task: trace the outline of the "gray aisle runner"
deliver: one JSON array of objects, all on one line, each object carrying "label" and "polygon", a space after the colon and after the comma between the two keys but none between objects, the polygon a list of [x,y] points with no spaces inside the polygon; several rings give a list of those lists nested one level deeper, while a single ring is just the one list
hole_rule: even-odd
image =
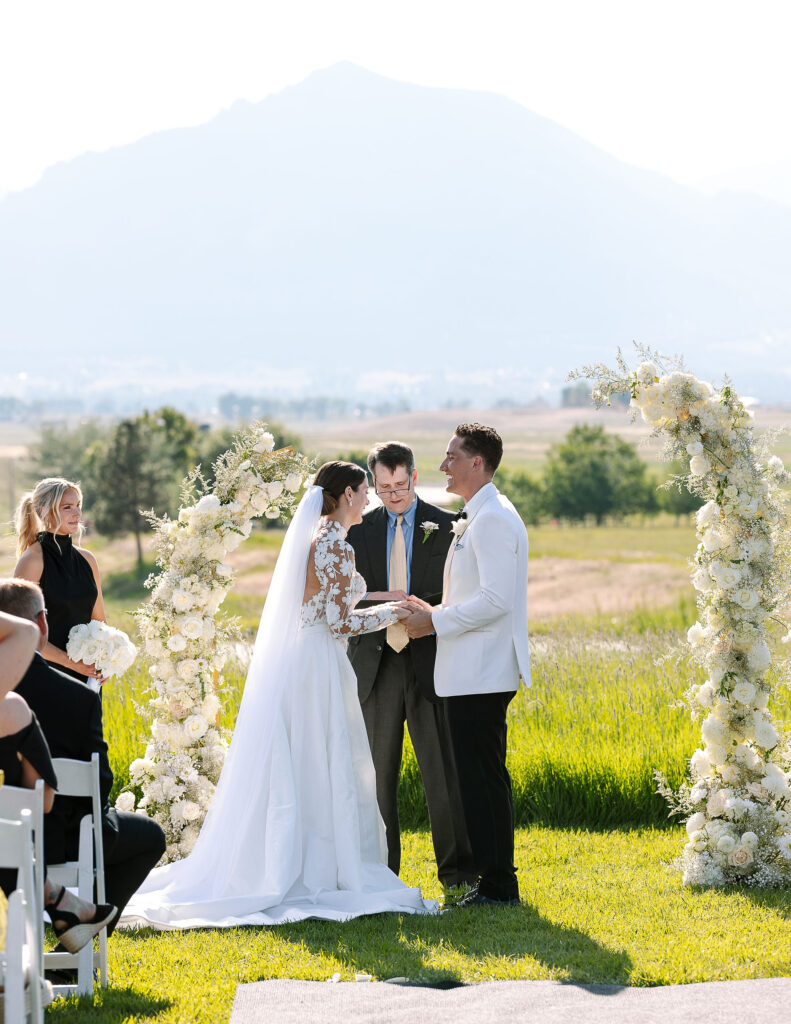
[{"label": "gray aisle runner", "polygon": [[461,1024],[500,1024],[504,1021],[534,1021],[540,1024],[762,1024],[788,1024],[791,1020],[791,979],[783,978],[643,988],[536,981],[506,981],[467,985],[446,990],[386,983],[330,983],[295,981],[265,981],[237,986],[230,1024],[401,1024]]}]

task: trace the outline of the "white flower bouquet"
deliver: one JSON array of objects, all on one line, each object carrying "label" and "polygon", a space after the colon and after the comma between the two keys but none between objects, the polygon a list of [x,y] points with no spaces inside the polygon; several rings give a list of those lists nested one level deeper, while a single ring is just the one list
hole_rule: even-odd
[{"label": "white flower bouquet", "polygon": [[67,642],[66,651],[69,658],[94,667],[105,679],[122,676],[134,662],[137,652],[126,633],[98,620],[93,620],[88,623],[75,626],[70,631]]}]

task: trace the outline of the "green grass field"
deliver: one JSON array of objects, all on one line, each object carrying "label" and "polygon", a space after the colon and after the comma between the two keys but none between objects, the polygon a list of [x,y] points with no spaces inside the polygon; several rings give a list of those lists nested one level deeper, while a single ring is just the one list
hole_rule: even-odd
[{"label": "green grass field", "polygon": [[[381,980],[397,976],[426,981],[450,979],[466,982],[507,979],[546,979],[645,986],[727,979],[785,976],[789,969],[788,919],[791,914],[791,894],[742,890],[693,892],[682,889],[678,876],[665,870],[681,844],[680,829],[594,832],[535,827],[518,830],[516,858],[524,902],[519,908],[458,910],[431,917],[379,915],[341,924],[313,921],[276,927],[165,933],[146,930],[115,935],[109,943],[112,986],[94,999],[56,1004],[46,1012],[51,1022],[98,1021],[108,1024],[155,1021],[159,1024],[213,1024],[227,1020],[237,983],[283,977],[324,981],[337,972],[348,982],[360,971]],[[422,831],[405,835],[403,877],[408,884],[421,886],[426,896],[439,896],[428,833]]]}]

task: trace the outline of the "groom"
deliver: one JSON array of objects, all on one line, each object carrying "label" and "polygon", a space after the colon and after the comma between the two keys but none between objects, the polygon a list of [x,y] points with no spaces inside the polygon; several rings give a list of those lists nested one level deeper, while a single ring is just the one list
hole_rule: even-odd
[{"label": "groom", "polygon": [[442,603],[439,607],[413,601],[414,613],[405,621],[412,642],[435,631],[437,638],[435,685],[437,694],[447,698],[447,711],[461,788],[464,813],[479,880],[477,885],[458,905],[508,905],[520,903],[514,856],[514,825],[510,778],[506,766],[507,708],[519,686],[520,673],[526,685],[531,685],[527,625],[527,574],[528,540],[524,525],[510,501],[498,492],[492,480],[502,458],[502,442],[495,429],[475,423],[457,426],[440,468],[447,476],[447,491],[461,496],[466,503],[455,526],[456,540],[445,563]]},{"label": "groom", "polygon": [[[465,826],[444,701],[436,695],[433,684],[436,643],[433,637],[410,640],[401,624],[386,630],[349,638],[349,656],[357,676],[359,696],[376,773],[377,799],[386,828],[389,867],[397,874],[400,867],[401,850],[398,811],[398,792],[404,731],[407,724],[425,788],[439,880],[448,890],[474,882],[475,872]],[[418,498],[414,490],[417,479],[412,449],[395,441],[374,446],[367,462],[382,505],[365,515],[361,524],[349,529],[348,540],[354,549],[357,568],[367,582],[371,598],[384,599],[385,592],[400,591],[428,599],[441,595],[443,568],[450,543],[453,515]]]}]

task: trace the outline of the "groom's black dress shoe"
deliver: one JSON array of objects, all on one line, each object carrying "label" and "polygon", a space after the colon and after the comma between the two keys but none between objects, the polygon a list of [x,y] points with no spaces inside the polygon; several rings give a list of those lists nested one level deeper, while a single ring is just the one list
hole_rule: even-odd
[{"label": "groom's black dress shoe", "polygon": [[485,896],[476,888],[469,893],[455,905],[460,908],[465,908],[477,906],[491,906],[495,907],[518,906],[521,904],[519,897],[515,897],[506,899],[496,899]]}]

